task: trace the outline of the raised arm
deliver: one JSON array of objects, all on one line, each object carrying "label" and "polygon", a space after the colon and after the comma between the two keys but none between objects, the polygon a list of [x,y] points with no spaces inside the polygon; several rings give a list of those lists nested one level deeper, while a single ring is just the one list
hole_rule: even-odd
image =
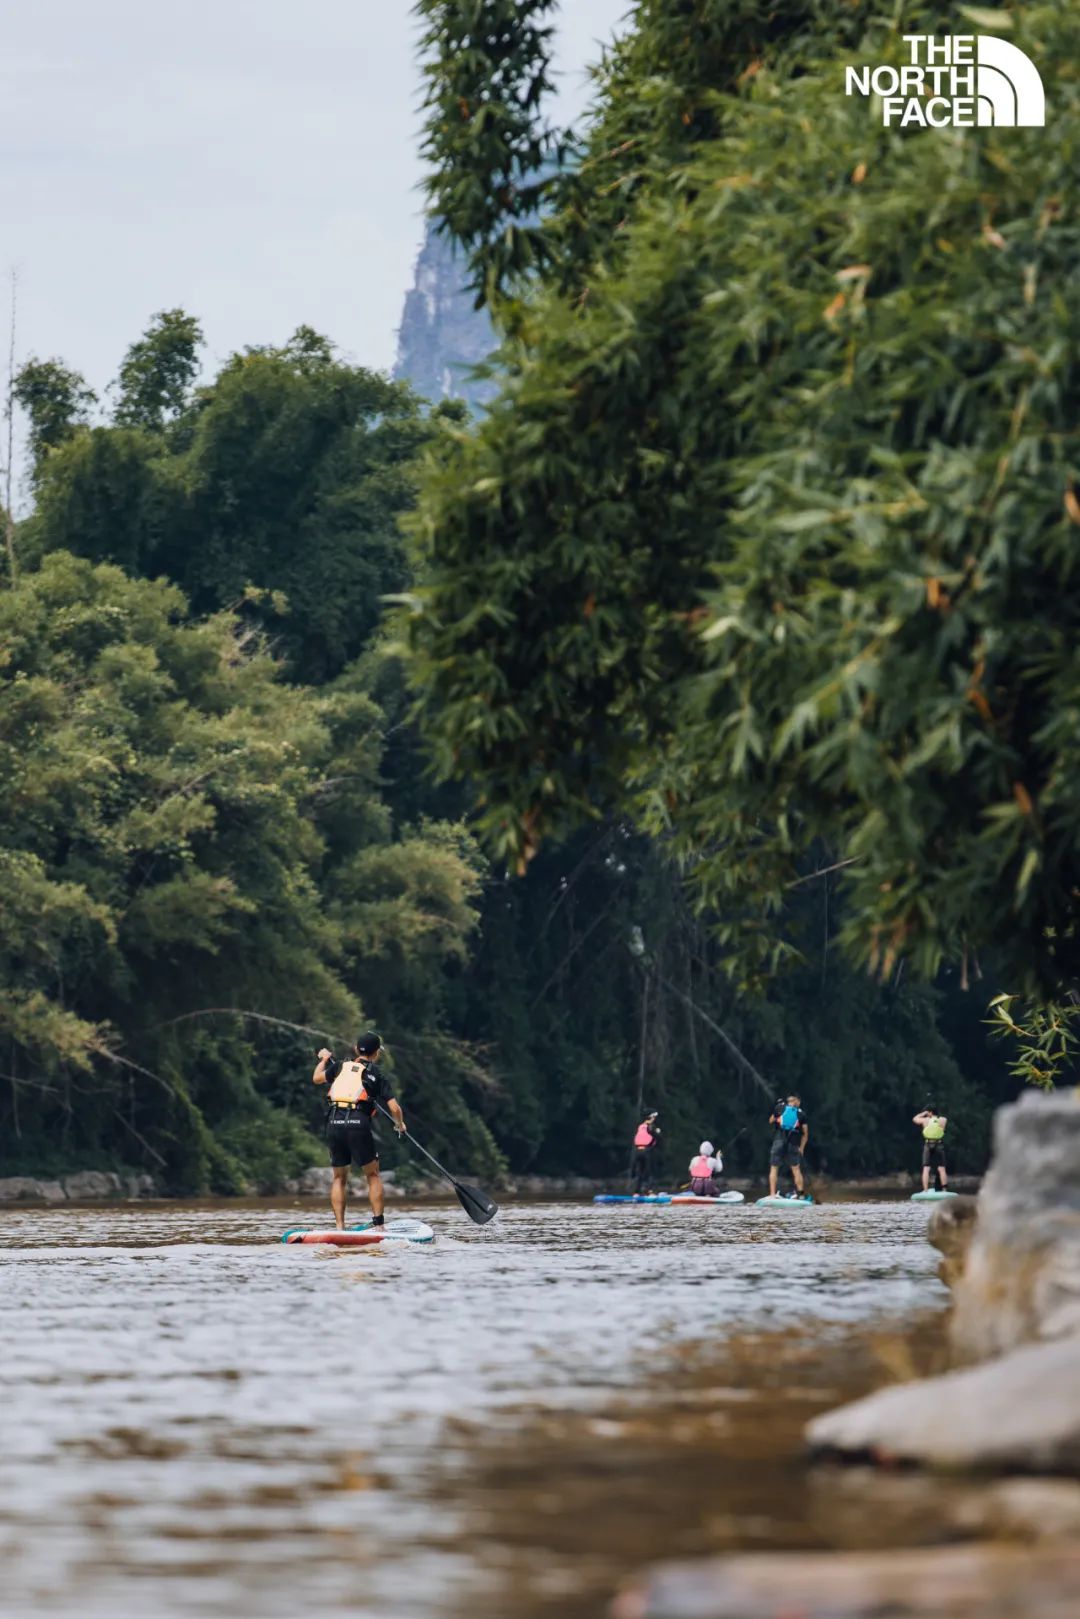
[{"label": "raised arm", "polygon": [[326,1070],[328,1062],[332,1060],[332,1053],[326,1048],[322,1048],[318,1054],[318,1061],[312,1076],[313,1083],[319,1085],[327,1083],[327,1075]]}]

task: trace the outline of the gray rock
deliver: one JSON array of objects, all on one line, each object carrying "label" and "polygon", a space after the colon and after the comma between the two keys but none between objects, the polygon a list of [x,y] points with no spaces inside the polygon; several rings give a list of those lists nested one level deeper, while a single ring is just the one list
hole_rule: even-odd
[{"label": "gray rock", "polygon": [[963,1274],[956,1287],[952,1340],[958,1356],[969,1360],[1003,1352],[1026,1342],[1080,1334],[1080,1098],[1074,1090],[1045,1094],[1027,1093],[1017,1104],[999,1110],[996,1116],[994,1159],[979,1199],[978,1222]]},{"label": "gray rock", "polygon": [[967,1534],[1033,1540],[1080,1537],[1080,1482],[1064,1479],[1013,1478],[999,1481],[981,1491],[970,1494],[950,1516],[950,1523]]},{"label": "gray rock", "polygon": [[149,1174],[127,1176],[123,1186],[124,1194],[128,1199],[135,1199],[160,1195],[160,1188],[154,1177]]},{"label": "gray rock", "polygon": [[1026,1346],[998,1359],[929,1379],[888,1388],[816,1419],[806,1431],[811,1449],[888,1462],[900,1460],[953,1469],[1080,1472],[1080,1340],[1068,1339]]},{"label": "gray rock", "polygon": [[32,1202],[58,1203],[66,1200],[66,1194],[62,1185],[57,1181],[43,1181],[29,1177],[9,1177],[0,1179],[0,1203],[15,1203]]},{"label": "gray rock", "polygon": [[303,1171],[298,1180],[299,1189],[302,1195],[311,1196],[323,1194],[328,1194],[333,1181],[333,1170],[328,1166],[313,1166]]},{"label": "gray rock", "polygon": [[972,1197],[958,1197],[941,1203],[933,1208],[928,1227],[928,1239],[943,1255],[938,1274],[946,1286],[955,1287],[963,1272],[974,1233],[978,1204]]},{"label": "gray rock", "polygon": [[1035,1548],[978,1544],[867,1552],[799,1552],[761,1553],[662,1567],[623,1593],[613,1605],[613,1619],[794,1619],[967,1619],[1075,1619],[1080,1591],[1080,1548],[1067,1544]]},{"label": "gray rock", "polygon": [[122,1188],[120,1177],[112,1172],[85,1171],[64,1177],[63,1184],[67,1197],[73,1200],[85,1200],[104,1201],[120,1195]]}]

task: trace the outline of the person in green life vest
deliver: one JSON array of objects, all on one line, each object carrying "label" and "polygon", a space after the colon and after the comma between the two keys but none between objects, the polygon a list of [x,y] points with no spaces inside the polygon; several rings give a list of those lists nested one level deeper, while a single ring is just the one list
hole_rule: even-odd
[{"label": "person in green life vest", "polygon": [[944,1140],[948,1119],[932,1107],[927,1107],[914,1116],[913,1123],[922,1128],[923,1144],[922,1173],[922,1191],[929,1191],[931,1172],[935,1174],[936,1189],[945,1190],[948,1180],[945,1157]]}]

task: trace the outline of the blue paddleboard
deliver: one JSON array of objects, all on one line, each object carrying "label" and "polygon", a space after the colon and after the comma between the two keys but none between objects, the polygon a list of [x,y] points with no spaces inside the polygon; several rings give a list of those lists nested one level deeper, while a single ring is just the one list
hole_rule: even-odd
[{"label": "blue paddleboard", "polygon": [[911,1196],[911,1201],[929,1202],[942,1200],[958,1196],[954,1191],[929,1190],[917,1192]]},{"label": "blue paddleboard", "polygon": [[669,1194],[638,1195],[624,1194],[597,1194],[593,1200],[594,1204],[669,1204],[673,1200]]},{"label": "blue paddleboard", "polygon": [[809,1207],[814,1206],[813,1199],[808,1196],[797,1198],[778,1196],[766,1196],[756,1200],[758,1206],[762,1206],[788,1209]]}]

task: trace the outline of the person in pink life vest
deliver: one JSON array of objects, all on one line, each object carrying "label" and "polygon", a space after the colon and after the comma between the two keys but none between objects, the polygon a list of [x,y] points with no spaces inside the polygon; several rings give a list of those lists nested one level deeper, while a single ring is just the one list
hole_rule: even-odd
[{"label": "person in pink life vest", "polygon": [[711,1142],[705,1141],[700,1144],[698,1152],[690,1162],[689,1168],[691,1192],[699,1196],[716,1196],[720,1189],[720,1178],[723,1168],[721,1155],[715,1150]]},{"label": "person in pink life vest", "polygon": [[632,1152],[631,1183],[631,1191],[636,1195],[643,1195],[649,1187],[656,1144],[660,1134],[657,1112],[653,1111],[647,1114],[635,1133]]}]

